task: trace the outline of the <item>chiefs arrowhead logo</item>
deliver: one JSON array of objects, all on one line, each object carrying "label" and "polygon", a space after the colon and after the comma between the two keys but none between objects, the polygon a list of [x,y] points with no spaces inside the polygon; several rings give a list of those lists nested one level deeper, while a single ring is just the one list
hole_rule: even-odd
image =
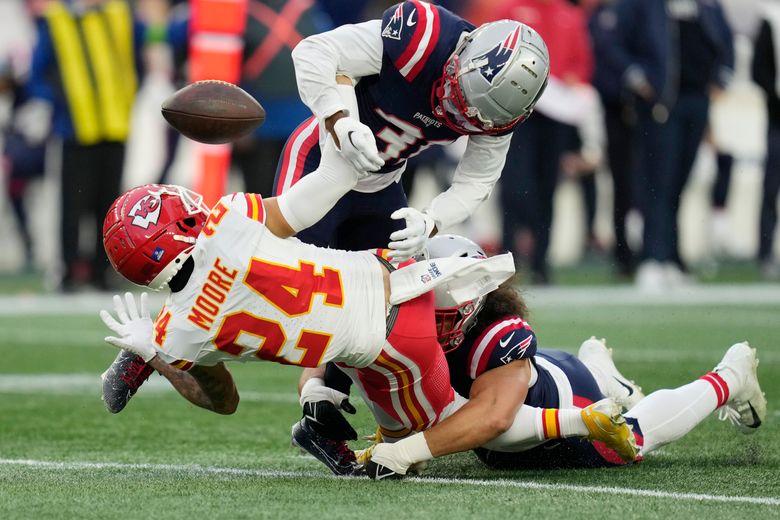
[{"label": "chiefs arrowhead logo", "polygon": [[147,230],[150,224],[156,224],[159,218],[161,206],[161,200],[158,194],[149,194],[138,201],[131,209],[128,213],[128,217],[133,217],[132,224]]}]

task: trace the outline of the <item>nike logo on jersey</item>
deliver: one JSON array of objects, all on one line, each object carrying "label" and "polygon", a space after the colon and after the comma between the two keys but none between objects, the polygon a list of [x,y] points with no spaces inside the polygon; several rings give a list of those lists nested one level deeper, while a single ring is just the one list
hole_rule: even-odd
[{"label": "nike logo on jersey", "polygon": [[409,15],[407,19],[407,26],[411,26],[409,27],[416,25],[417,21],[412,19],[414,18],[413,17],[416,12],[416,10],[413,10]]},{"label": "nike logo on jersey", "polygon": [[[525,355],[526,351],[532,343],[533,336],[528,336],[507,350],[505,354],[500,359],[503,364],[507,364],[518,359],[522,359]],[[499,345],[504,349],[514,335],[514,331],[505,341],[499,341]]]},{"label": "nike logo on jersey", "polygon": [[631,396],[634,392],[633,388],[619,380],[618,378],[613,376],[614,379],[622,386],[628,391],[628,396]]}]

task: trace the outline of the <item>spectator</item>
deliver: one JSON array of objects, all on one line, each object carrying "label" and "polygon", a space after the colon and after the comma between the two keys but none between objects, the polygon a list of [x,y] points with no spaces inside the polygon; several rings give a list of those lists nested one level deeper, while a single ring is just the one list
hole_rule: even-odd
[{"label": "spectator", "polygon": [[733,70],[734,57],[732,35],[720,5],[714,0],[623,0],[606,7],[610,11],[600,14],[612,23],[602,25],[604,44],[601,51],[605,66],[619,74],[624,86],[637,96],[638,129],[640,133],[644,226],[642,263],[637,273],[636,282],[642,288],[661,289],[688,282],[687,269],[679,255],[677,217],[681,195],[687,181],[707,123],[710,89],[725,87]]},{"label": "spectator", "polygon": [[780,54],[776,52],[776,46],[780,41],[780,4],[767,4],[756,41],[752,66],[753,79],[765,93],[768,119],[767,140],[767,151],[760,218],[758,259],[760,263],[762,274],[766,279],[776,280],[780,279],[780,263],[774,253],[774,235],[776,231],[778,194],[780,190],[780,76],[778,76]]},{"label": "spectator", "polygon": [[615,242],[613,254],[618,274],[622,276],[633,276],[636,268],[636,255],[629,245],[626,230],[626,220],[630,211],[639,207],[639,202],[636,148],[636,123],[635,94],[621,81],[622,71],[616,69],[606,58],[609,50],[604,47],[609,45],[609,34],[615,24],[615,16],[611,6],[615,0],[603,0],[590,17],[589,26],[594,52],[594,69],[593,84],[599,94],[604,112],[604,123],[606,138],[606,157],[613,184],[613,221]]},{"label": "spectator", "polygon": [[[59,288],[70,292],[87,280],[100,289],[108,288],[109,265],[102,248],[102,218],[114,199],[119,195],[126,140],[128,136],[131,109],[139,80],[138,53],[143,34],[141,26],[134,22],[129,5],[123,0],[74,0],[70,2],[54,0],[49,5],[43,18],[39,21],[28,92],[31,98],[19,114],[30,122],[52,122],[52,133],[62,139],[61,220],[62,258],[65,267]],[[79,230],[82,216],[91,216],[94,229],[94,245],[88,268],[81,260],[79,252]],[[26,126],[28,141],[41,143],[49,133],[31,124]]]},{"label": "spectator", "polygon": [[28,80],[34,33],[34,19],[42,13],[47,0],[35,0],[7,5],[3,13],[8,23],[15,24],[21,28],[16,37],[9,41],[0,58],[0,96],[9,107],[9,113],[4,115],[2,125],[2,168],[6,176],[4,188],[9,199],[23,248],[24,259],[22,267],[23,271],[31,271],[34,267],[33,237],[29,228],[28,215],[25,201],[30,184],[43,176],[45,148],[42,144],[30,144],[20,132],[17,126],[23,126],[24,122],[17,119],[18,109],[26,103],[25,84]]},{"label": "spectator", "polygon": [[242,68],[241,86],[260,101],[267,112],[267,120],[249,137],[234,144],[233,161],[242,171],[247,191],[271,197],[277,163],[288,137],[302,121],[310,116],[310,110],[299,100],[291,51],[305,37],[331,29],[331,21],[315,3],[299,0],[249,0],[246,32],[244,38],[244,62]]},{"label": "spectator", "polygon": [[[530,256],[531,283],[548,284],[550,279],[547,257],[552,220],[553,202],[561,157],[569,142],[573,123],[543,108],[555,92],[573,94],[577,86],[589,83],[592,59],[584,14],[579,8],[569,4],[566,0],[510,0],[500,4],[493,13],[492,19],[508,18],[523,22],[536,29],[548,45],[551,64],[549,86],[533,117],[515,129],[505,166],[501,176],[501,205],[504,217],[503,232],[503,248],[516,253],[517,257]],[[523,244],[522,234],[529,231],[532,238],[530,252]]]}]

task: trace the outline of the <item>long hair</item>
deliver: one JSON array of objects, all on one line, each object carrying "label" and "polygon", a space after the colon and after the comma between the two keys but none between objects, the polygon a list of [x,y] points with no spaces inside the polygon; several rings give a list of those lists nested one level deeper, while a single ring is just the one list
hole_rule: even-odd
[{"label": "long hair", "polygon": [[526,319],[528,315],[528,309],[526,304],[518,290],[513,287],[512,280],[508,280],[498,288],[487,295],[485,303],[482,309],[480,310],[474,330],[481,330],[503,317],[510,316],[518,316],[521,318]]}]

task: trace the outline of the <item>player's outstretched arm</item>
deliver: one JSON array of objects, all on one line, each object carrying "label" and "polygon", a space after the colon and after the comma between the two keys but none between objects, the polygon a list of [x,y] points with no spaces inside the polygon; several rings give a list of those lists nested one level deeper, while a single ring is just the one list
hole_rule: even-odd
[{"label": "player's outstretched arm", "polygon": [[[520,359],[501,367],[490,370],[478,377],[472,386],[469,401],[452,415],[424,433],[419,433],[392,444],[381,443],[375,446],[369,463],[384,467],[399,475],[404,475],[411,465],[437,457],[476,448],[497,437],[510,428],[526,396],[531,373],[528,359]],[[368,475],[373,477],[371,468],[367,467]],[[380,470],[376,478],[382,478]]]},{"label": "player's outstretched arm", "polygon": [[196,365],[186,372],[172,366],[155,356],[148,363],[167,379],[182,396],[193,404],[219,414],[230,415],[236,411],[239,401],[239,395],[232,377],[223,362],[210,367]]},{"label": "player's outstretched arm", "polygon": [[237,408],[239,397],[231,375],[222,362],[212,367],[195,366],[189,372],[185,372],[168,364],[159,357],[158,351],[152,343],[153,325],[148,308],[146,292],[140,295],[140,306],[136,305],[135,296],[128,291],[123,298],[118,295],[113,296],[115,317],[105,310],[101,310],[100,317],[106,325],[116,336],[105,337],[106,342],[120,349],[126,350],[141,357],[147,363],[169,380],[176,390],[193,404],[221,414],[233,414]]}]

